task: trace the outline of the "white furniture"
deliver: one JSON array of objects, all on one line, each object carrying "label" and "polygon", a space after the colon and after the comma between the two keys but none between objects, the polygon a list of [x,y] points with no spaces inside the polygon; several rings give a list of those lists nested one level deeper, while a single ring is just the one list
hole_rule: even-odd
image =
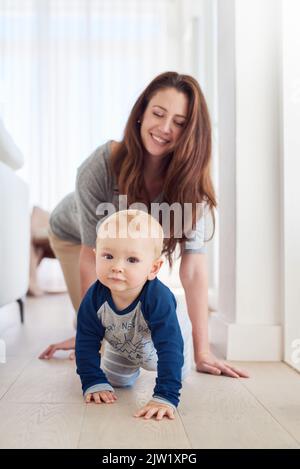
[{"label": "white furniture", "polygon": [[0,307],[17,300],[20,308],[21,320],[23,323],[23,302],[22,297],[27,293],[29,278],[29,257],[30,235],[29,192],[28,185],[14,172],[23,165],[23,156],[4,126],[0,117]]}]

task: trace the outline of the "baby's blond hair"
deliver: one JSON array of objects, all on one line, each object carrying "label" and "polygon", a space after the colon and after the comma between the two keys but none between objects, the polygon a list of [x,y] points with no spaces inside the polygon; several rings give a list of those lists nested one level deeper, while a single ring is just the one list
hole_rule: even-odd
[{"label": "baby's blond hair", "polygon": [[104,219],[99,228],[97,234],[97,244],[98,246],[98,241],[108,237],[113,238],[121,238],[130,237],[134,239],[139,238],[148,239],[153,242],[155,259],[160,257],[163,247],[164,234],[163,229],[159,222],[151,215],[144,211],[135,209],[129,209],[116,212]]}]

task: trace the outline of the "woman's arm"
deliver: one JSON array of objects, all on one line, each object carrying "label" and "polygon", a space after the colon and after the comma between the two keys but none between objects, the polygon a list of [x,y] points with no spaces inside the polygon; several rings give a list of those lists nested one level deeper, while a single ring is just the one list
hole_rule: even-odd
[{"label": "woman's arm", "polygon": [[205,254],[197,253],[187,253],[183,252],[182,254],[179,274],[185,293],[188,312],[192,324],[192,328],[194,351],[194,357],[197,371],[205,372],[218,375],[222,373],[228,376],[235,377],[248,377],[247,373],[228,364],[216,358],[210,350],[208,336],[208,280],[206,260]]},{"label": "woman's arm", "polygon": [[194,355],[195,361],[197,364],[197,358],[201,353],[205,353],[209,351],[208,331],[208,279],[206,261],[206,255],[199,253],[187,253],[183,252],[179,272],[181,282],[185,292],[188,313],[192,324],[192,328],[194,349]]}]

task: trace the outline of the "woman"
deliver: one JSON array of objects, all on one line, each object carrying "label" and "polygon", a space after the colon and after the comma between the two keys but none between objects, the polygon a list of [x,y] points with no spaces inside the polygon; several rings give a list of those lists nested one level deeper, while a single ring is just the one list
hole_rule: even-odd
[{"label": "woman", "polygon": [[[195,204],[204,204],[211,213],[214,221],[215,195],[210,175],[211,151],[211,129],[209,115],[205,99],[196,80],[190,76],[166,71],[150,83],[137,100],[130,114],[122,142],[109,142],[98,148],[78,169],[75,192],[65,197],[52,213],[50,220],[50,240],[52,248],[60,261],[68,289],[75,311],[77,311],[82,297],[90,286],[96,280],[94,251],[97,225],[100,219],[97,210],[101,203],[112,202],[118,208],[119,195],[127,195],[129,205],[135,202],[143,202],[150,208],[151,202],[167,202],[169,206],[175,202],[182,204],[189,202],[193,204],[191,227],[197,227],[194,240],[175,236],[174,222],[171,222],[171,234],[164,242],[164,252],[171,266],[175,248],[179,242],[181,250],[180,279],[184,289],[192,328],[195,361],[197,370],[217,375],[222,373],[232,377],[247,377],[246,373],[216,358],[210,350],[208,339],[208,287],[204,240],[204,216],[199,216]],[[75,338],[51,345],[39,357],[50,359],[57,349],[74,349]]]}]

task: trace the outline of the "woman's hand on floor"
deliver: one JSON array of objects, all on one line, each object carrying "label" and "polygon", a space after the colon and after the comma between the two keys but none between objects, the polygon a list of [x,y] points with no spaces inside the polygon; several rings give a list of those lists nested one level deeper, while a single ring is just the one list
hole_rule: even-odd
[{"label": "woman's hand on floor", "polygon": [[108,391],[100,391],[98,392],[90,393],[85,396],[85,402],[87,403],[91,403],[89,402],[93,401],[97,404],[101,404],[102,402],[108,404],[114,403],[117,399],[117,397],[114,392]]},{"label": "woman's hand on floor", "polygon": [[[46,350],[45,350],[40,354],[39,359],[46,359],[48,360],[52,358],[54,354],[57,350],[74,350],[75,348],[75,337],[71,338],[61,342],[49,345]],[[75,355],[73,351],[70,355],[70,359],[74,359]]]},{"label": "woman's hand on floor", "polygon": [[241,377],[248,378],[249,374],[244,370],[235,367],[217,358],[210,352],[206,352],[204,353],[200,353],[198,358],[196,361],[196,367],[197,371],[216,375],[220,375],[222,374],[230,377],[237,378]]},{"label": "woman's hand on floor", "polygon": [[170,419],[175,419],[174,410],[171,406],[154,401],[150,401],[138,411],[134,414],[134,417],[144,417],[144,419],[150,419],[154,416],[156,415],[156,420],[162,420],[164,416],[168,417]]}]

